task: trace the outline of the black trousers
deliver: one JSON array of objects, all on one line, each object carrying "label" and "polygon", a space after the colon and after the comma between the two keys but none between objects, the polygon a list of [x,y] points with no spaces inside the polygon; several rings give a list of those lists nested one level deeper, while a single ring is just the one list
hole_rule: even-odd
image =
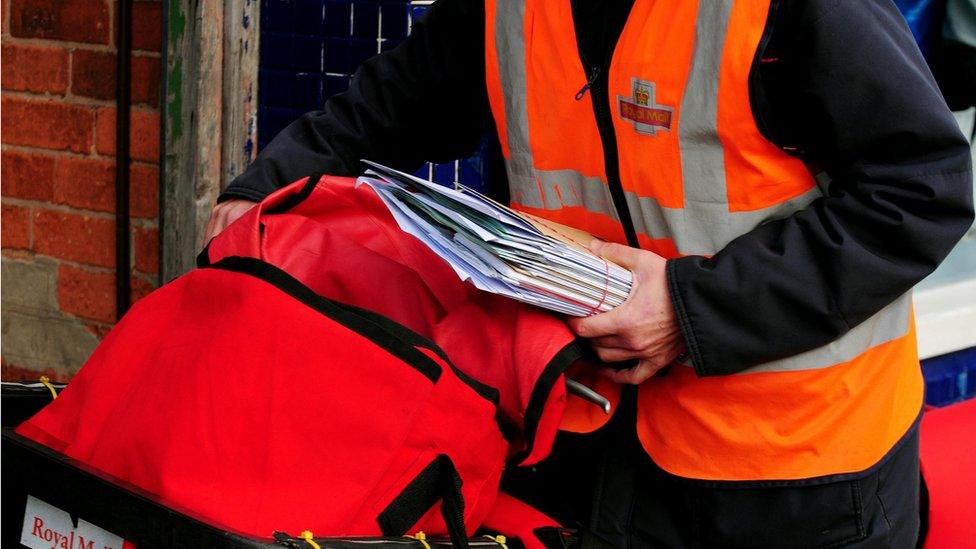
[{"label": "black trousers", "polygon": [[641,448],[634,429],[634,395],[626,396],[610,424],[590,435],[561,434],[552,457],[536,467],[507,471],[502,489],[543,510],[565,525],[580,529],[583,547],[637,548],[642,547],[706,548],[715,547],[797,547],[915,548],[919,529],[919,469],[917,425],[879,465],[862,475],[782,483],[709,482],[676,477],[657,467]]}]

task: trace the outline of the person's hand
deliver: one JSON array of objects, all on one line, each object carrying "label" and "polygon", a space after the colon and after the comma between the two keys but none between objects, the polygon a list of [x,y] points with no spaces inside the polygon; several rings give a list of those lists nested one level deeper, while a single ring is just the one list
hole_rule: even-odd
[{"label": "person's hand", "polygon": [[625,302],[611,311],[584,318],[571,318],[568,322],[577,335],[589,339],[597,355],[603,362],[615,362],[638,359],[637,365],[626,370],[602,369],[601,373],[619,383],[640,384],[661,369],[670,364],[685,351],[685,342],[678,326],[667,286],[665,270],[666,260],[653,252],[595,240],[590,249],[596,254],[633,272],[633,284],[630,294]]},{"label": "person's hand", "polygon": [[224,229],[256,205],[256,202],[243,199],[231,199],[216,205],[211,214],[207,226],[205,234],[204,242],[208,242],[214,237],[221,233]]}]

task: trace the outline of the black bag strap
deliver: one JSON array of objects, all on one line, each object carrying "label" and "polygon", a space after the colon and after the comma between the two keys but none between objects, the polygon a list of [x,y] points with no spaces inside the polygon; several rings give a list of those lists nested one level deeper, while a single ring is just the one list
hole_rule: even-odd
[{"label": "black bag strap", "polygon": [[442,515],[452,542],[455,547],[468,548],[468,541],[463,519],[464,509],[463,495],[461,491],[462,481],[452,460],[447,455],[441,454],[425,467],[379,515],[376,520],[385,536],[401,536],[408,533],[408,529],[418,522],[426,512],[440,500]]}]

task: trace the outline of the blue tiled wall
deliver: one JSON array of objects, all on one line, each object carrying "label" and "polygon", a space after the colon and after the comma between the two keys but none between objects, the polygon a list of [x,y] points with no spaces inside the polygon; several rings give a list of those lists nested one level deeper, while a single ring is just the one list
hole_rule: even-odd
[{"label": "blue tiled wall", "polygon": [[922,365],[923,372],[926,383],[926,403],[935,406],[941,406],[969,398],[976,397],[976,348],[970,348],[953,353],[925,360]]},{"label": "blue tiled wall", "polygon": [[[350,76],[364,60],[396,46],[406,37],[414,20],[424,14],[427,2],[411,2],[407,0],[261,0],[261,40],[260,44],[258,137],[259,147],[263,147],[288,124],[306,112],[319,109],[329,97],[348,88]],[[460,183],[483,190],[488,177],[488,162],[484,161],[487,149],[484,145],[474,157],[450,163],[424,166],[417,174],[445,184]]]},{"label": "blue tiled wall", "polygon": [[896,5],[904,16],[923,54],[928,57],[937,46],[940,37],[942,22],[945,10],[945,0],[895,0]]}]

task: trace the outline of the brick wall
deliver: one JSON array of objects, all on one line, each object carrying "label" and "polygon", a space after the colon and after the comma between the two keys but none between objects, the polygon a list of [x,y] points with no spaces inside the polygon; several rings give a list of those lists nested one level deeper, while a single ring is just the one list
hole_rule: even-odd
[{"label": "brick wall", "polygon": [[[0,0],[2,24],[2,77],[1,181],[2,197],[2,379],[33,379],[43,372],[62,381],[71,377],[115,321],[114,183],[115,157],[115,0]],[[158,188],[161,3],[157,0],[134,1],[132,76],[131,187],[133,300],[145,295],[156,285],[158,269]]]}]

